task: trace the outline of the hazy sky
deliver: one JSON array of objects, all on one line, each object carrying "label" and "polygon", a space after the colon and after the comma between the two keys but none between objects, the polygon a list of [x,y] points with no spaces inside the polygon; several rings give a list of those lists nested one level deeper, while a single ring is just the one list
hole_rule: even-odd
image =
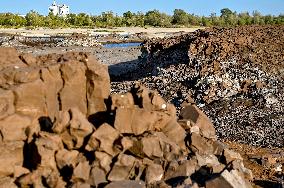
[{"label": "hazy sky", "polygon": [[[253,10],[257,10],[264,14],[269,14],[278,15],[284,12],[284,0],[57,0],[57,3],[64,3],[69,5],[72,13],[76,13],[83,12],[95,15],[95,14],[99,14],[104,11],[112,11],[115,13],[121,14],[129,10],[135,12],[140,11],[145,12],[149,10],[157,9],[168,14],[172,14],[173,10],[177,8],[182,9],[190,13],[193,13],[199,15],[208,15],[213,12],[219,14],[221,8],[229,8],[234,11],[240,12],[247,11],[252,12]],[[52,2],[52,0],[0,0],[0,12],[10,12],[24,14],[31,10],[35,10],[42,14],[48,14],[48,7]]]}]

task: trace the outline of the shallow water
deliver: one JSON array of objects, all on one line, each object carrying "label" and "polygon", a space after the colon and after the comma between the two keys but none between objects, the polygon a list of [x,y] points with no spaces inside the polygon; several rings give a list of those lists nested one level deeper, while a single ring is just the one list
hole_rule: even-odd
[{"label": "shallow water", "polygon": [[129,43],[112,43],[104,44],[103,47],[108,48],[113,48],[128,47],[136,47],[140,46],[141,43],[137,42],[131,42]]}]

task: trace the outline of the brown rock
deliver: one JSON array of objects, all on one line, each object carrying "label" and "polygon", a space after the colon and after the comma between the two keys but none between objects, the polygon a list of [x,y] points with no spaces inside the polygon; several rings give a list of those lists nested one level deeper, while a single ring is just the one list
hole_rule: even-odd
[{"label": "brown rock", "polygon": [[11,141],[24,141],[27,137],[26,132],[27,128],[32,124],[31,120],[27,117],[15,114],[9,116],[2,120],[0,120],[0,129],[2,140],[6,142]]},{"label": "brown rock", "polygon": [[103,183],[107,183],[106,176],[106,175],[105,171],[101,169],[98,167],[94,167],[91,169],[90,176],[90,183],[93,187],[94,186],[98,187],[98,185]]},{"label": "brown rock", "polygon": [[60,64],[54,64],[54,65],[43,68],[40,70],[41,74],[41,79],[43,80],[45,87],[45,93],[47,113],[49,117],[53,120],[56,118],[54,117],[58,118],[58,113],[60,109],[61,111],[61,105],[60,96],[58,96],[59,93],[63,87],[63,80],[61,76],[60,68]]},{"label": "brown rock", "polygon": [[145,132],[146,131],[153,130],[154,124],[156,122],[157,118],[157,114],[153,113],[155,112],[150,112],[143,109],[133,108],[118,108],[116,112],[116,116],[114,126],[120,133],[125,133],[139,135]]},{"label": "brown rock", "polygon": [[182,109],[180,115],[182,118],[183,119],[190,120],[193,125],[195,125],[199,127],[203,136],[207,138],[211,138],[215,139],[216,137],[216,135],[215,130],[213,125],[207,116],[199,109],[194,105],[189,105]]},{"label": "brown rock", "polygon": [[55,156],[57,165],[59,169],[61,169],[66,166],[72,166],[74,169],[77,164],[77,159],[79,152],[75,150],[69,151],[65,149],[62,149],[57,152]]},{"label": "brown rock", "polygon": [[111,166],[112,161],[112,157],[106,153],[97,151],[96,150],[95,155],[96,161],[94,162],[98,164],[94,164],[94,166],[98,166],[102,168],[105,172],[106,173],[108,173],[111,169],[110,164]]},{"label": "brown rock", "polygon": [[[118,139],[119,135],[118,131],[109,125],[105,123],[106,124],[101,125],[91,136],[89,141],[86,147],[86,150],[91,151],[97,149],[101,151],[103,151],[113,156],[117,154],[118,152],[118,150],[113,147],[114,143],[115,140]],[[97,148],[97,143],[99,143],[99,148]]]},{"label": "brown rock", "polygon": [[163,152],[161,147],[160,140],[157,136],[149,136],[151,137],[146,137],[142,138],[141,142],[143,149],[143,153],[148,157],[153,159],[154,158],[162,158],[163,156]]},{"label": "brown rock", "polygon": [[20,55],[20,57],[19,57],[23,62],[24,63],[30,66],[35,66],[37,62],[37,60],[33,55],[29,53],[25,53],[25,54]]},{"label": "brown rock", "polygon": [[167,180],[178,177],[188,177],[192,175],[195,171],[196,169],[197,161],[195,160],[186,160],[188,161],[183,161],[182,164],[176,166],[175,168],[171,167],[168,168],[165,175],[165,180]]},{"label": "brown rock", "polygon": [[240,154],[228,149],[224,149],[224,153],[223,154],[226,160],[226,164],[228,164],[233,161],[236,160],[240,160],[242,161],[243,159]]},{"label": "brown rock", "polygon": [[74,148],[79,148],[83,145],[84,139],[86,136],[90,135],[93,131],[94,127],[86,118],[77,108],[72,108],[70,111],[70,115],[72,118],[70,122],[70,135],[72,136],[74,143]]},{"label": "brown rock", "polygon": [[29,115],[32,118],[37,118],[44,115],[47,115],[47,112],[45,100],[45,87],[43,82],[39,79],[33,82],[27,83],[22,84],[15,88],[14,89],[13,91],[15,95],[15,110],[20,113],[25,115]]},{"label": "brown rock", "polygon": [[11,67],[18,66],[19,68],[21,67],[25,67],[26,65],[20,60],[19,55],[16,49],[14,48],[0,48],[0,70],[6,67],[11,66]]},{"label": "brown rock", "polygon": [[91,187],[90,184],[86,183],[78,182],[74,184],[70,187],[73,188],[90,188]]},{"label": "brown rock", "polygon": [[50,133],[42,132],[39,134],[39,138],[38,138],[35,143],[37,148],[37,151],[40,157],[40,166],[44,168],[49,168],[57,171],[57,167],[55,159],[55,153],[58,151],[63,149],[64,147],[61,139],[59,135],[52,134]]},{"label": "brown rock", "polygon": [[205,187],[208,188],[250,188],[252,187],[246,180],[242,178],[236,170],[233,170],[230,172],[226,170],[223,172],[222,172],[220,176],[211,180],[207,181]]},{"label": "brown rock", "polygon": [[12,91],[8,90],[6,90],[0,89],[0,120],[14,113],[15,112],[14,103],[14,96]]},{"label": "brown rock", "polygon": [[149,184],[162,180],[164,173],[163,167],[160,165],[156,164],[153,164],[149,165],[146,169],[146,183]]},{"label": "brown rock", "polygon": [[118,160],[117,161],[114,165],[109,175],[108,176],[108,180],[111,181],[117,181],[128,180],[130,173],[131,175],[131,170],[135,170],[133,168],[135,164],[136,159],[133,157],[128,155],[122,154],[118,156]]},{"label": "brown rock", "polygon": [[87,110],[86,89],[86,79],[85,74],[86,68],[82,62],[74,61],[70,60],[62,64],[60,70],[64,84],[62,89],[61,90],[59,95],[60,97],[60,103],[61,105],[60,110],[64,111],[68,111],[70,109],[75,107],[76,108],[84,114],[87,114]]},{"label": "brown rock", "polygon": [[18,186],[14,183],[15,179],[8,177],[2,177],[4,178],[0,178],[0,188],[18,188]]},{"label": "brown rock", "polygon": [[204,155],[213,154],[213,147],[211,142],[210,144],[210,141],[205,138],[201,137],[199,134],[193,133],[192,132],[191,139],[191,143],[190,148],[196,153],[201,154],[199,155]]},{"label": "brown rock", "polygon": [[15,168],[22,166],[23,164],[24,159],[23,152],[24,143],[21,141],[14,141],[12,142],[0,143],[0,177],[8,176],[12,176],[15,172]]},{"label": "brown rock", "polygon": [[77,181],[87,181],[89,178],[89,176],[91,168],[89,165],[88,161],[84,161],[86,162],[80,162],[76,167],[73,172],[72,179],[72,180],[76,182]]},{"label": "brown rock", "polygon": [[110,94],[110,78],[108,72],[108,67],[105,65],[98,63],[98,62],[94,57],[90,56],[86,61],[87,70],[86,73],[87,85],[86,83],[87,89],[88,110],[88,114],[90,115],[100,111],[104,111],[106,110],[106,106],[105,105],[104,100],[108,98]]},{"label": "brown rock", "polygon": [[120,107],[123,108],[133,108],[134,106],[134,99],[131,93],[128,93],[124,94],[115,94],[111,95],[111,99],[112,103],[111,108],[113,110],[115,110]]},{"label": "brown rock", "polygon": [[145,183],[141,181],[136,181],[126,180],[124,181],[120,181],[112,182],[109,184],[104,187],[106,188],[146,188],[146,187]]},{"label": "brown rock", "polygon": [[69,125],[70,120],[70,116],[69,112],[65,111],[61,111],[58,113],[58,117],[55,123],[54,123],[52,128],[53,132],[57,133],[61,133],[66,130]]}]

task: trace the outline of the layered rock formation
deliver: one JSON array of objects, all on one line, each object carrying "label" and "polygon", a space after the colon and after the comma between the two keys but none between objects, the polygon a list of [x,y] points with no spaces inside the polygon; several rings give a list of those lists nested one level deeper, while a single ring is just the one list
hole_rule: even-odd
[{"label": "layered rock formation", "polygon": [[192,104],[185,105],[181,112],[181,117],[177,120],[175,107],[171,104],[165,102],[157,92],[147,90],[143,85],[136,84],[129,93],[109,95],[110,89],[109,77],[105,66],[98,63],[94,58],[82,53],[71,53],[63,55],[51,55],[35,58],[28,54],[20,55],[13,49],[0,49],[0,105],[0,146],[1,150],[0,159],[0,187],[96,187],[100,186],[113,187],[180,187],[190,186],[195,187],[204,186],[210,188],[221,187],[251,187],[249,180],[253,179],[251,171],[244,167],[242,157],[217,140],[213,125],[204,113],[200,111],[196,105]]}]

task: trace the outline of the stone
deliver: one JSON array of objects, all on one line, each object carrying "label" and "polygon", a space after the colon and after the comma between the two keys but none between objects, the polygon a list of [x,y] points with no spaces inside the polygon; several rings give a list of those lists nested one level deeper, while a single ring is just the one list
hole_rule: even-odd
[{"label": "stone", "polygon": [[146,169],[146,177],[145,177],[147,185],[148,184],[155,183],[155,182],[160,181],[162,180],[164,173],[163,167],[160,165],[156,164],[153,164],[149,165]]},{"label": "stone", "polygon": [[91,169],[90,176],[89,180],[91,185],[94,186],[98,187],[98,185],[105,183],[107,183],[106,176],[106,175],[105,171],[101,169],[98,167],[94,167]]},{"label": "stone", "polygon": [[144,154],[148,157],[152,159],[155,158],[162,158],[163,156],[163,152],[161,147],[160,140],[158,137],[154,136],[149,136],[151,137],[146,137],[142,138],[141,142],[143,149],[142,149]]},{"label": "stone", "polygon": [[[114,143],[114,141],[118,139],[119,137],[119,132],[115,129],[106,123],[105,123],[101,125],[91,136],[86,147],[87,152],[88,151],[98,150],[103,151],[113,156],[115,156],[118,152],[118,150],[113,147]],[[99,146],[97,146],[97,143],[99,143]]]},{"label": "stone", "polygon": [[38,118],[38,117],[47,115],[47,110],[45,98],[45,86],[43,82],[39,79],[36,80],[32,82],[26,83],[21,84],[13,89],[14,94],[15,98],[15,111],[24,115],[28,115],[32,118]]},{"label": "stone", "polygon": [[19,55],[16,49],[14,48],[5,48],[1,47],[0,50],[0,70],[9,66],[12,67],[16,66],[20,68],[21,67],[26,67],[26,65],[20,60]]},{"label": "stone", "polygon": [[59,169],[61,169],[66,166],[72,166],[74,169],[76,166],[78,161],[77,160],[79,153],[77,150],[71,150],[71,151],[64,149],[62,149],[58,151],[55,155],[56,163]]},{"label": "stone", "polygon": [[86,77],[87,85],[86,83],[87,91],[88,111],[88,115],[94,114],[101,111],[105,111],[106,110],[105,99],[109,99],[108,98],[110,94],[110,78],[108,72],[108,68],[106,65],[98,63],[98,62],[94,57],[90,56],[85,60],[87,66]]},{"label": "stone", "polygon": [[40,156],[40,166],[43,168],[49,168],[55,170],[57,170],[57,167],[55,159],[55,153],[58,151],[63,149],[64,147],[61,139],[59,135],[54,134],[45,132],[42,132],[39,134],[39,138],[35,141],[36,149],[32,151],[39,154],[38,155]]},{"label": "stone", "polygon": [[206,181],[205,186],[207,188],[252,188],[252,186],[244,179],[239,174],[237,170],[232,170],[230,173],[228,170],[224,170],[219,177]]},{"label": "stone", "polygon": [[168,168],[165,174],[165,180],[167,180],[179,177],[188,177],[192,175],[195,171],[196,169],[197,161],[195,160],[185,160],[187,161],[183,161],[181,165],[176,164],[174,168],[173,166]]},{"label": "stone", "polygon": [[75,168],[73,172],[72,179],[74,181],[87,181],[89,178],[91,167],[89,165],[88,161],[84,161],[86,162],[80,162]]},{"label": "stone", "polygon": [[30,119],[28,117],[16,114],[12,114],[14,115],[9,116],[4,119],[0,120],[0,130],[1,134],[0,139],[2,136],[2,140],[6,142],[13,141],[23,141],[27,139],[26,131],[31,124],[32,123]]},{"label": "stone", "polygon": [[112,104],[111,106],[111,110],[115,110],[120,107],[123,108],[133,108],[134,106],[134,99],[131,93],[127,93],[123,94],[115,94],[111,95],[111,100]]},{"label": "stone", "polygon": [[8,90],[6,90],[0,89],[0,120],[14,113],[15,112],[14,103],[14,96],[12,91]]},{"label": "stone", "polygon": [[128,180],[130,173],[131,175],[131,170],[135,170],[133,168],[135,164],[136,160],[133,156],[128,155],[124,154],[120,154],[117,161],[114,165],[108,176],[108,180],[111,181],[117,181]]},{"label": "stone", "polygon": [[86,183],[78,182],[74,184],[72,184],[71,188],[91,188],[90,184]]},{"label": "stone", "polygon": [[199,109],[194,105],[189,105],[182,109],[180,115],[182,119],[188,120],[194,125],[199,127],[201,132],[204,137],[211,139],[216,139],[216,133],[213,125],[208,117]]},{"label": "stone", "polygon": [[14,166],[14,176],[12,177],[17,178],[23,175],[30,173],[30,171],[28,169],[21,166]]},{"label": "stone", "polygon": [[23,151],[24,143],[21,141],[12,141],[14,142],[10,142],[0,143],[0,177],[10,176],[14,175],[15,171],[15,168],[21,167],[23,164],[24,160]]},{"label": "stone", "polygon": [[213,154],[213,147],[211,143],[206,138],[202,137],[198,134],[194,133],[192,133],[191,138],[191,143],[190,148],[196,153],[201,154],[199,155]]},{"label": "stone", "polygon": [[108,173],[111,169],[110,165],[112,164],[112,157],[106,153],[97,151],[95,152],[95,156],[96,160],[95,163],[99,163],[97,165],[102,168],[105,172],[106,173]]},{"label": "stone", "polygon": [[235,152],[232,150],[228,149],[224,149],[223,157],[224,155],[226,162],[226,164],[228,164],[235,160],[240,160],[242,161],[243,159],[240,154]]},{"label": "stone", "polygon": [[153,130],[154,126],[154,124],[157,120],[157,116],[158,115],[153,112],[147,111],[143,109],[135,108],[119,108],[116,110],[116,114],[114,126],[120,133],[125,133],[129,134],[140,135],[147,131]]},{"label": "stone", "polygon": [[85,66],[82,62],[69,60],[68,61],[63,63],[60,68],[61,76],[63,80],[63,88],[60,90],[59,95],[60,103],[61,105],[60,110],[65,111],[67,111],[72,108],[78,108],[78,110],[84,114],[87,114],[87,102],[86,95],[87,91],[86,90],[86,75],[85,77],[86,68]]},{"label": "stone", "polygon": [[66,130],[69,125],[70,119],[70,115],[68,111],[61,111],[58,113],[58,117],[53,125],[52,130],[54,132],[59,134]]},{"label": "stone", "polygon": [[18,188],[18,186],[14,183],[15,181],[15,179],[8,177],[3,177],[5,178],[0,178],[0,188]]},{"label": "stone", "polygon": [[137,181],[125,180],[123,181],[118,181],[112,182],[109,184],[104,187],[106,188],[146,188],[146,186],[144,182],[142,181]]},{"label": "stone", "polygon": [[94,127],[79,110],[80,109],[74,108],[73,107],[70,111],[70,115],[72,118],[70,121],[70,135],[72,136],[74,143],[74,148],[78,149],[79,148],[83,145],[84,140],[86,136],[88,136],[93,132],[94,128]]}]

